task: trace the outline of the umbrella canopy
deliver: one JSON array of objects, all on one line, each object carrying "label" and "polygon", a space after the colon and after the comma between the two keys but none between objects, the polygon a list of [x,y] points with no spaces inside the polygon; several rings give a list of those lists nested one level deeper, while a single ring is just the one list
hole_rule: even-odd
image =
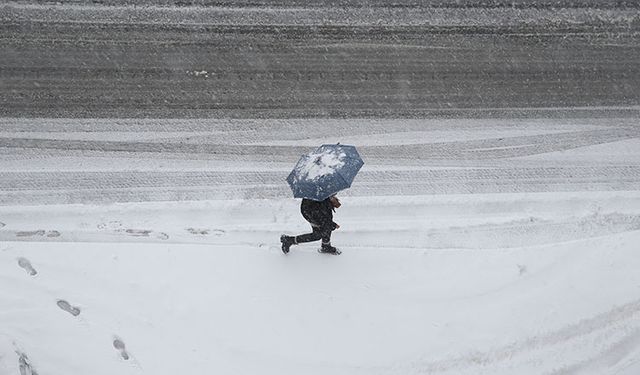
[{"label": "umbrella canopy", "polygon": [[350,187],[356,175],[364,163],[354,146],[337,144],[326,144],[321,146],[315,151],[302,156],[287,179],[295,198],[304,198],[321,201],[335,194],[340,191]]}]

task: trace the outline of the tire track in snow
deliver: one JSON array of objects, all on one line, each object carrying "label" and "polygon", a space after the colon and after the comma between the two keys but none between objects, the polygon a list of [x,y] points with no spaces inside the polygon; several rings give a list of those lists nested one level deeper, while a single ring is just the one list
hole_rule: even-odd
[{"label": "tire track in snow", "polygon": [[303,119],[224,119],[212,118],[182,119],[178,118],[166,119],[52,118],[0,118],[0,128],[3,133],[28,133],[35,132],[58,133],[63,136],[67,133],[83,133],[88,136],[99,135],[104,132],[121,134],[152,133],[161,136],[165,133],[183,133],[185,138],[195,135],[208,134],[211,139],[205,138],[206,143],[258,143],[267,140],[273,141],[307,139],[311,136],[315,138],[329,136],[359,136],[414,131],[447,131],[456,130],[467,132],[480,128],[485,129],[502,128],[526,131],[537,125],[576,129],[604,127],[634,127],[640,114],[640,107],[612,107],[611,108],[555,109],[525,109],[513,110],[502,116],[470,116],[462,118],[376,119],[372,118],[360,119],[325,119],[321,118]]},{"label": "tire track in snow", "polygon": [[[617,331],[623,332],[624,340],[619,341],[619,345],[625,347],[629,344],[635,344],[640,339],[637,335],[640,330],[640,323],[637,319],[640,312],[640,300],[635,300],[598,315],[541,335],[533,336],[525,340],[484,352],[458,356],[453,358],[433,361],[425,360],[418,360],[406,366],[400,366],[408,373],[419,373],[423,374],[442,373],[496,364],[507,361],[514,361],[520,355],[542,349],[562,345],[568,345],[572,342],[579,340],[599,331],[606,331],[612,334]],[[580,366],[587,366],[587,363],[578,364],[576,368]],[[615,349],[615,343],[611,348]]]},{"label": "tire track in snow", "polygon": [[[404,145],[362,146],[358,149],[364,158],[381,159],[432,159],[477,160],[527,156],[611,142],[640,137],[640,128],[626,128],[580,131],[551,134],[476,140],[461,142],[446,142]],[[20,138],[0,138],[0,148],[26,148],[64,150],[139,153],[137,152],[164,153],[202,154],[214,155],[223,158],[244,158],[252,160],[290,161],[309,151],[313,147],[297,146],[233,145],[227,144],[193,143],[183,143],[179,140],[172,142],[130,142]]]},{"label": "tire track in snow", "polygon": [[470,160],[497,159],[526,156],[557,151],[562,151],[575,148],[618,141],[640,137],[640,128],[632,128],[612,129],[583,131],[538,135],[488,139],[459,142],[446,142],[431,144],[416,144],[397,146],[371,146],[362,148],[362,154],[377,158],[383,158],[400,159],[404,158]]},{"label": "tire track in snow", "polygon": [[[575,364],[553,371],[548,375],[578,375],[587,373],[604,373],[608,370],[611,371],[613,366],[617,364],[628,356],[640,347],[640,329],[635,329],[618,341],[606,348],[593,358],[589,358]],[[636,359],[632,362],[638,362],[640,359]]]},{"label": "tire track in snow", "polygon": [[[274,185],[282,185],[289,172],[209,172],[205,171],[183,172],[151,172],[141,171],[109,172],[0,172],[0,190],[5,192],[14,191],[107,189],[120,189],[154,187],[158,188],[173,187],[201,187],[232,186],[235,190],[253,186]],[[370,185],[390,183],[406,184],[415,183],[428,184],[466,182],[471,184],[475,182],[480,183],[484,181],[499,184],[507,181],[537,183],[551,183],[560,181],[573,182],[596,182],[616,180],[621,181],[636,181],[640,176],[640,166],[580,166],[576,167],[487,168],[479,169],[438,169],[383,171],[363,171],[357,178],[359,183]]]},{"label": "tire track in snow", "polygon": [[[142,201],[159,200],[186,200],[240,198],[282,198],[290,196],[285,182],[286,172],[136,172],[0,172],[0,204],[9,204],[21,202],[89,202],[95,199],[101,202],[138,200]],[[640,166],[628,166],[594,167],[575,167],[492,168],[402,171],[364,171],[360,173],[355,184],[346,194],[356,196],[445,194],[450,193],[511,192],[566,191],[591,190],[636,190],[640,184]]]},{"label": "tire track in snow", "polygon": [[[144,157],[148,163],[162,163],[164,159],[179,159],[182,166],[189,165],[189,160],[216,160],[224,163],[243,162],[262,162],[241,172],[205,171],[98,171],[0,172],[0,204],[43,203],[73,203],[131,201],[278,198],[290,196],[284,180],[289,171],[258,170],[270,162],[288,164],[313,148],[308,146],[242,145],[244,141],[255,142],[282,124],[277,120],[264,120],[229,122],[221,121],[212,127],[220,134],[206,136],[185,132],[184,138],[174,134],[176,138],[148,141],[105,141],[85,139],[56,139],[0,136],[0,149],[8,153],[6,160],[24,160],[34,164],[33,158],[56,158],[68,156],[88,160],[93,156],[135,158]],[[543,167],[530,160],[528,168],[513,158],[559,151],[640,137],[640,129],[627,119],[619,122],[608,118],[598,129],[598,121],[591,119],[588,125],[564,124],[559,129],[589,129],[518,136],[413,144],[397,144],[385,146],[360,146],[360,151],[367,164],[354,185],[346,194],[359,196],[410,195],[464,193],[618,190],[637,190],[640,186],[640,166],[631,159],[609,166],[547,164]],[[77,120],[69,125],[60,120],[50,120],[57,124],[57,130],[94,131],[101,128],[125,130],[130,124],[136,131],[166,129],[170,121],[155,124],[151,121],[137,120],[116,121],[102,119],[98,124]],[[336,121],[321,132],[337,129],[346,134],[362,125],[364,129],[355,133],[398,134],[402,127],[402,120],[385,130],[386,121],[374,120],[371,128],[365,127],[360,119],[354,123]],[[292,137],[304,138],[309,126],[323,124],[321,120],[304,122],[298,131],[294,120],[283,120],[284,128],[276,133],[289,132]],[[491,125],[490,119],[477,124],[472,121],[455,122],[449,132],[459,131],[463,134],[473,134],[473,124]],[[417,166],[432,162],[450,165],[450,169],[393,170],[406,164]],[[180,129],[202,129],[202,124],[188,120],[176,120]],[[513,126],[523,132],[535,130],[536,122]],[[411,130],[419,129],[421,124],[419,120],[407,121]],[[21,120],[4,119],[19,131]],[[227,134],[238,143],[225,144]],[[505,120],[498,120],[498,127],[505,127]],[[445,124],[438,124],[435,128],[446,129]],[[29,120],[23,123],[34,130]],[[198,169],[206,167],[201,163]]]}]

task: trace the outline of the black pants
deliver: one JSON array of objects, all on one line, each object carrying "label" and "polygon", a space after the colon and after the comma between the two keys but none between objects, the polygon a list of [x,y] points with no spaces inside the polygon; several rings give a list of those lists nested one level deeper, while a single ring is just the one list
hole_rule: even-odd
[{"label": "black pants", "polygon": [[321,240],[323,244],[330,244],[331,238],[332,229],[326,226],[322,227],[312,225],[313,232],[301,235],[295,237],[295,243],[303,243],[316,241]]}]

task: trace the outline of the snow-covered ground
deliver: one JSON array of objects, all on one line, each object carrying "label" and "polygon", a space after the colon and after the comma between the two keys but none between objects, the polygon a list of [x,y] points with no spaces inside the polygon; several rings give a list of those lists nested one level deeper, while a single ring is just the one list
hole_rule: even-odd
[{"label": "snow-covered ground", "polygon": [[[639,129],[635,118],[602,119],[474,120],[307,120],[221,121],[203,120],[1,120],[0,141],[0,336],[0,374],[328,374],[640,374],[640,164]],[[295,247],[285,256],[278,247],[278,236],[308,231],[295,199],[290,199],[284,179],[300,154],[314,144],[344,140],[357,145],[367,163],[350,191],[345,193],[335,219],[341,225],[332,242],[344,251],[340,257],[318,254],[313,244]]]}]

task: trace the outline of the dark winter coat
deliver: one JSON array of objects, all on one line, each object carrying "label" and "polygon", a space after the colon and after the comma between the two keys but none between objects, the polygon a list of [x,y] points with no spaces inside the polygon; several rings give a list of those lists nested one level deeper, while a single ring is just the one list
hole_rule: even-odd
[{"label": "dark winter coat", "polygon": [[334,208],[329,197],[323,201],[316,201],[308,199],[303,199],[301,205],[301,212],[304,218],[314,226],[332,230],[336,230],[337,224],[333,222],[333,216]]}]

